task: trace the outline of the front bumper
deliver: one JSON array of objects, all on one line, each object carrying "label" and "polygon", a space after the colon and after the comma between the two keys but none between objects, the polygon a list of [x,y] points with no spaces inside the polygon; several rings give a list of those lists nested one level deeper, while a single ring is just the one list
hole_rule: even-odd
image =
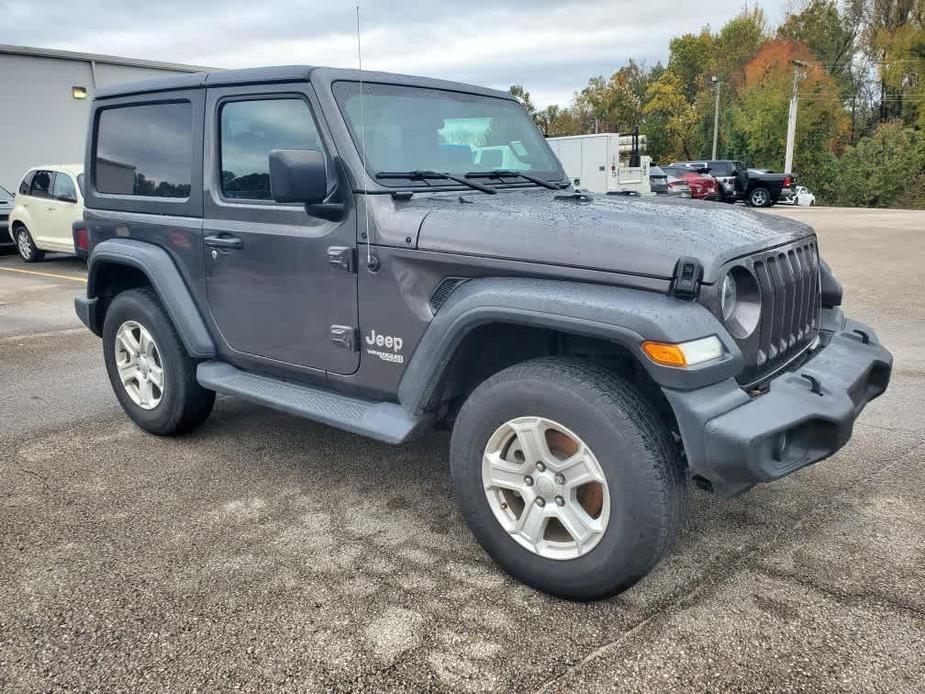
[{"label": "front bumper", "polygon": [[854,422],[867,403],[882,394],[889,384],[893,357],[879,342],[874,332],[864,324],[844,318],[839,309],[823,310],[821,339],[822,345],[798,365],[776,376],[760,394],[750,396],[732,379],[692,391],[663,389],[673,408],[681,431],[690,474],[696,479],[706,480],[718,494],[730,496],[745,490],[757,483],[775,480],[828,457],[845,445],[851,436]]}]

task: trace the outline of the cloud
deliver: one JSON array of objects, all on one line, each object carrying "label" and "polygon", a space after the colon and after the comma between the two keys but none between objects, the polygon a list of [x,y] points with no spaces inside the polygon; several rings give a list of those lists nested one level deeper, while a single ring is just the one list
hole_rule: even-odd
[{"label": "cloud", "polygon": [[[513,83],[525,84],[538,106],[565,102],[594,75],[610,73],[631,57],[651,64],[666,60],[671,36],[700,30],[705,24],[717,28],[743,8],[743,0],[716,0],[706,3],[672,0],[531,1],[445,0],[367,0],[361,3],[364,67],[472,82],[503,89]],[[276,0],[188,3],[171,0],[142,4],[93,0],[80,3],[80,21],[74,20],[73,3],[54,0],[41,3],[8,0],[0,9],[7,29],[0,29],[0,42],[31,45],[227,68],[299,63],[355,67],[357,63],[355,2],[339,0],[304,0],[298,4]],[[782,18],[786,0],[771,0],[762,4],[773,23]]]}]

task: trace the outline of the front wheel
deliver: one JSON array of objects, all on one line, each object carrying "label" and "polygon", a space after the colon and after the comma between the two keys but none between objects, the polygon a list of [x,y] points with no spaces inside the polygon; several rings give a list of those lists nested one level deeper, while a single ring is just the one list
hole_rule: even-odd
[{"label": "front wheel", "polygon": [[576,600],[605,598],[626,589],[648,573],[672,543],[681,520],[684,482],[678,455],[665,425],[649,403],[629,384],[601,367],[575,359],[545,358],[514,365],[485,381],[472,393],[460,411],[452,434],[450,463],[457,497],[465,518],[480,544],[497,563],[519,580],[548,593]]},{"label": "front wheel", "polygon": [[114,298],[105,315],[103,334],[104,361],[111,384],[120,403],[129,416],[139,427],[154,434],[171,435],[186,432],[205,420],[213,406],[215,393],[200,387],[195,375],[196,363],[187,353],[174,327],[155,293],[149,289],[132,289],[119,294]]}]

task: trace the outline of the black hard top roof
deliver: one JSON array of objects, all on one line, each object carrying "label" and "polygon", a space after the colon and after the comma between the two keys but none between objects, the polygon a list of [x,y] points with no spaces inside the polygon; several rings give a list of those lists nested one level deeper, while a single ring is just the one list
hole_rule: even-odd
[{"label": "black hard top roof", "polygon": [[200,72],[129,83],[100,89],[94,94],[94,99],[105,99],[160,92],[223,86],[308,81],[325,84],[340,80],[388,83],[448,90],[512,99],[507,92],[467,84],[430,78],[382,72],[363,71],[348,69],[294,65],[284,66]]}]

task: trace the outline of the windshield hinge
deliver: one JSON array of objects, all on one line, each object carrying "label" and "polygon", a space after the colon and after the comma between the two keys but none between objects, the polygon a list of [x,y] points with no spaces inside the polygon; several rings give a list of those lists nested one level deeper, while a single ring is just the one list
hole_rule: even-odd
[{"label": "windshield hinge", "polygon": [[682,257],[677,262],[674,271],[671,287],[671,293],[678,298],[689,299],[695,298],[698,294],[703,273],[703,269],[700,263],[697,259],[688,257]]}]

